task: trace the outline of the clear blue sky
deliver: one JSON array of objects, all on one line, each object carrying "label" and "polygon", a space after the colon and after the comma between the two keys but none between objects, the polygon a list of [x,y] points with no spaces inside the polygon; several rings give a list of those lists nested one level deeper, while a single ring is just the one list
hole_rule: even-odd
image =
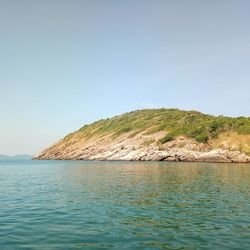
[{"label": "clear blue sky", "polygon": [[86,123],[135,109],[165,107],[174,107],[188,110],[193,109],[216,115],[220,114],[233,116],[250,115],[250,0],[211,0],[207,1],[193,0],[41,0],[0,0],[0,112],[1,118],[0,141],[0,153],[7,154],[28,153],[33,154]]}]

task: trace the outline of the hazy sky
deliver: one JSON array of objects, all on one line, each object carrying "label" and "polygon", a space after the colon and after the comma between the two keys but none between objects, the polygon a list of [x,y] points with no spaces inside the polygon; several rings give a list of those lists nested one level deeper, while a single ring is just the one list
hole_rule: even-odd
[{"label": "hazy sky", "polygon": [[250,117],[250,0],[209,0],[205,1],[183,0],[48,0],[0,0],[0,112],[1,118],[0,141],[0,154],[35,153],[72,131],[76,130],[86,123],[136,109],[164,107],[174,107],[187,110],[194,109],[207,113],[237,116],[244,115]]}]

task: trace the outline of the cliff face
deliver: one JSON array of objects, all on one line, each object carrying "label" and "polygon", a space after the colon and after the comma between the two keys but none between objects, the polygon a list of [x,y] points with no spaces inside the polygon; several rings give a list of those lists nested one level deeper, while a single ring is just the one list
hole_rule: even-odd
[{"label": "cliff face", "polygon": [[153,160],[158,161],[192,161],[215,162],[250,162],[248,151],[250,147],[250,132],[248,135],[248,128],[250,131],[250,122],[249,118],[241,118],[215,117],[203,114],[193,111],[182,111],[174,109],[161,109],[159,110],[141,110],[128,113],[110,119],[102,120],[86,126],[64,138],[39,154],[35,159],[86,160],[136,160],[149,161]]}]

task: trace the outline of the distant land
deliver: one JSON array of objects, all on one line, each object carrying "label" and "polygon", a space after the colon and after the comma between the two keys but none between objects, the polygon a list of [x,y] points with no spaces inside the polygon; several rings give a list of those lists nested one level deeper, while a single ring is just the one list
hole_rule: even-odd
[{"label": "distant land", "polygon": [[187,111],[176,109],[146,109],[134,111],[110,118],[97,121],[89,125],[85,125],[77,131],[68,135],[55,144],[42,152],[33,159],[81,160],[113,160],[158,161],[223,162],[237,162],[246,163],[250,162],[250,117],[239,117],[235,118],[222,116],[214,116],[195,111]]},{"label": "distant land", "polygon": [[0,154],[0,160],[17,159],[17,160],[21,159],[19,160],[24,159],[32,159],[32,157],[34,156],[25,154],[23,155],[16,155],[12,156]]}]

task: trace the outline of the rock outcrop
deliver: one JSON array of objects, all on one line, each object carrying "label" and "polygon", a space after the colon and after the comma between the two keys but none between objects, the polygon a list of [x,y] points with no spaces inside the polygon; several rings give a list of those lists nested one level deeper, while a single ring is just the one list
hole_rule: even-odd
[{"label": "rock outcrop", "polygon": [[213,149],[209,144],[199,143],[192,139],[181,136],[172,141],[168,142],[163,145],[159,145],[158,140],[162,137],[163,133],[162,131],[147,136],[142,133],[140,133],[134,137],[130,138],[130,133],[120,136],[113,140],[108,136],[99,138],[95,137],[85,140],[75,138],[71,142],[67,142],[67,140],[62,140],[39,154],[35,159],[75,160],[103,160],[114,161],[118,160],[131,161],[175,161],[198,162],[225,162],[250,163],[250,157],[238,150],[220,149],[222,148]]}]

